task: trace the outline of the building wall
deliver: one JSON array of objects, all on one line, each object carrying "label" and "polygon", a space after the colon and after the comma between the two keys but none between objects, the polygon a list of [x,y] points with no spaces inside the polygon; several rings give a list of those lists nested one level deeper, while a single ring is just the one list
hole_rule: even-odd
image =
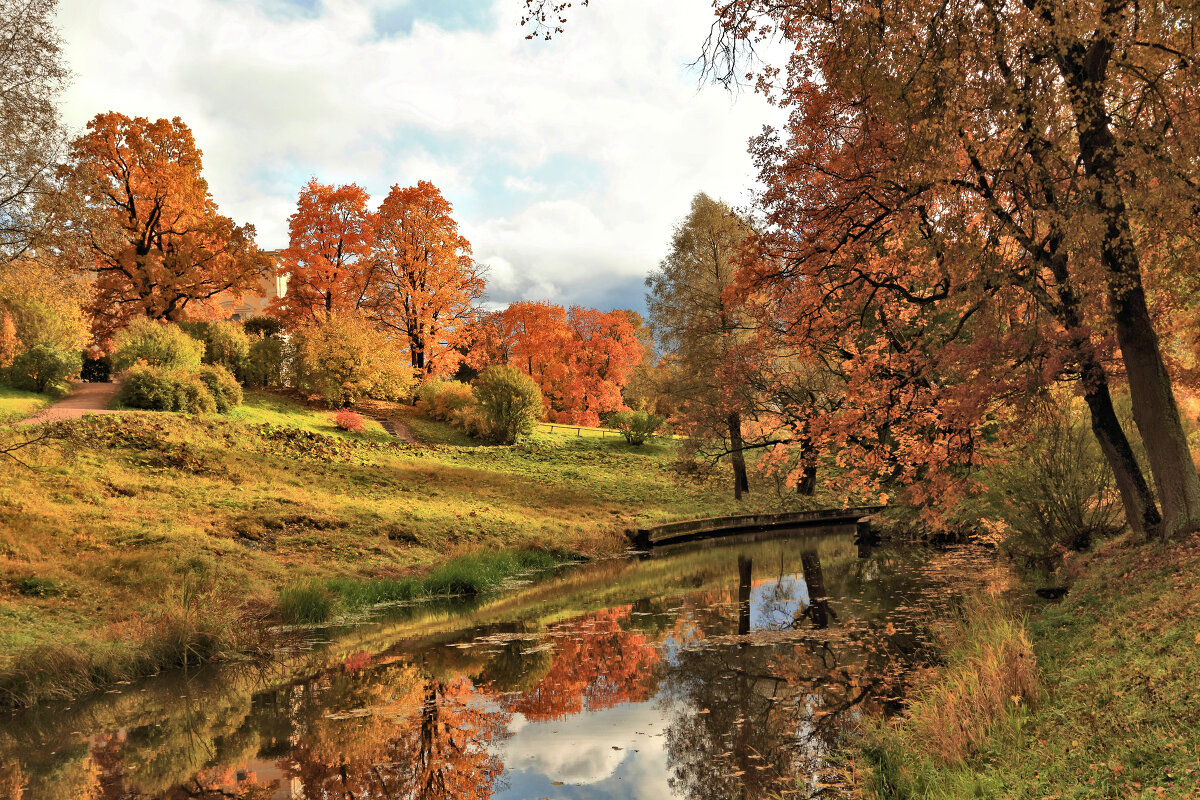
[{"label": "building wall", "polygon": [[271,266],[261,274],[257,290],[240,294],[225,293],[215,298],[221,309],[235,321],[239,321],[265,312],[271,301],[286,294],[288,280],[288,276],[280,271],[279,251],[267,253],[271,258]]}]

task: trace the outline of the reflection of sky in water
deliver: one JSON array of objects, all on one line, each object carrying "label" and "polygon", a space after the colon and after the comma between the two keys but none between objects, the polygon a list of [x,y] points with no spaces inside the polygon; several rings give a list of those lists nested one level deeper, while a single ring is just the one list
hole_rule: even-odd
[{"label": "reflection of sky in water", "polygon": [[[494,796],[496,800],[527,800],[531,798],[612,798],[616,800],[649,800],[674,796],[667,782],[668,769],[663,736],[664,722],[661,712],[652,701],[645,703],[627,703],[597,712],[585,712],[555,721],[531,723],[516,714],[509,728],[512,735],[495,750],[506,764],[503,780],[508,787]],[[555,786],[554,781],[560,781],[565,785]]]},{"label": "reflection of sky in water", "polygon": [[[597,712],[584,712],[550,722],[530,722],[517,713],[509,726],[510,737],[494,750],[506,765],[503,780],[507,787],[493,797],[497,800],[612,798],[616,800],[652,800],[679,796],[668,785],[669,769],[664,744],[665,718],[658,703],[661,695],[643,703],[626,703]],[[808,604],[809,592],[802,575],[794,574],[755,583],[750,594],[752,630],[788,628]],[[666,663],[677,665],[679,653],[698,632],[685,627],[680,638],[668,636],[658,645]],[[736,627],[736,586],[729,621]],[[708,634],[734,633],[730,631],[704,631]]]},{"label": "reflection of sky in water", "polygon": [[752,587],[750,601],[751,608],[750,621],[752,630],[777,629],[789,627],[809,601],[808,588],[801,575],[788,575],[781,578],[762,582]]}]

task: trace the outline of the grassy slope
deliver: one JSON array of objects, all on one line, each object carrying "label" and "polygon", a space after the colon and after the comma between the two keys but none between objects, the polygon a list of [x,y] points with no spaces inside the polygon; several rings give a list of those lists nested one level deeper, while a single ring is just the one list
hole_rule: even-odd
[{"label": "grassy slope", "polygon": [[53,401],[50,396],[16,389],[0,384],[0,423],[14,422],[28,417]]},{"label": "grassy slope", "polygon": [[1033,615],[1030,624],[1044,687],[1043,696],[1033,709],[1012,706],[991,729],[988,737],[966,760],[947,766],[921,756],[923,745],[910,730],[901,729],[879,754],[895,782],[878,795],[893,797],[956,798],[1027,798],[1195,797],[1200,795],[1200,578],[1200,537],[1187,543],[1138,545],[1122,539],[1107,545],[1089,559],[1084,573],[1062,604],[1049,605]]},{"label": "grassy slope", "polygon": [[[723,485],[689,483],[670,470],[674,452],[667,445],[631,448],[620,441],[538,435],[530,445],[511,448],[442,445],[418,449],[391,441],[374,423],[361,435],[336,430],[331,416],[270,395],[254,395],[232,416],[190,420],[174,414],[136,413],[92,418],[71,424],[74,438],[31,453],[37,472],[5,464],[0,476],[0,665],[38,643],[120,639],[130,624],[155,617],[165,606],[184,607],[200,592],[207,606],[273,606],[281,587],[311,577],[387,578],[425,571],[456,554],[480,549],[525,548],[602,552],[623,546],[622,528],[642,522],[734,511]],[[427,441],[463,442],[454,432],[426,419],[409,419],[416,434]]]}]

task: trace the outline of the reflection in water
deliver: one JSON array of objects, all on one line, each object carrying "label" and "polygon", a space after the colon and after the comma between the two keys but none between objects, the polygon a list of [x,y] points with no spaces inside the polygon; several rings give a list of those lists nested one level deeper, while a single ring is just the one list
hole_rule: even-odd
[{"label": "reflection in water", "polygon": [[836,777],[826,759],[863,717],[895,713],[907,674],[925,658],[927,624],[980,569],[946,571],[955,558],[926,551],[877,550],[861,558],[849,533],[686,548],[642,561],[603,562],[572,570],[521,595],[453,613],[410,610],[338,638],[281,681],[238,671],[206,670],[197,678],[166,677],[78,703],[40,709],[0,723],[0,799],[141,798],[407,798],[411,800],[541,798],[750,798],[814,794]]}]

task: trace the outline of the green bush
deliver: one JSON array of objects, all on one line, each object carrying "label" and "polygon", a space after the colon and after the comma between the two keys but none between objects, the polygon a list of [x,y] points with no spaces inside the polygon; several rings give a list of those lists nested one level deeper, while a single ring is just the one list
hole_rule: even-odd
[{"label": "green bush", "polygon": [[116,336],[114,343],[113,368],[117,371],[125,370],[140,362],[153,367],[188,372],[193,372],[200,367],[205,351],[204,343],[190,336],[177,325],[138,317],[123,331]]},{"label": "green bush", "polygon": [[629,444],[636,446],[641,446],[659,430],[665,422],[665,418],[643,411],[628,411],[614,414],[610,417],[609,424],[621,432]]},{"label": "green bush", "polygon": [[512,444],[531,432],[535,423],[543,411],[543,398],[541,390],[533,379],[512,367],[502,366],[492,366],[482,371],[476,380],[473,389],[480,413],[484,420],[487,438],[499,444]]},{"label": "green bush", "polygon": [[205,386],[214,399],[217,413],[226,413],[240,405],[243,401],[243,390],[234,375],[225,367],[213,364],[204,366],[197,371],[196,376]]},{"label": "green bush", "polygon": [[363,318],[353,313],[342,313],[300,329],[293,336],[296,350],[292,365],[295,387],[333,407],[349,406],[364,398],[396,400],[408,395],[412,385],[412,372],[396,345]]},{"label": "green bush", "polygon": [[415,390],[413,395],[416,401],[425,403],[427,407],[431,407],[434,401],[442,392],[447,385],[447,381],[436,377],[429,377],[424,380]]},{"label": "green bush", "polygon": [[250,340],[240,324],[228,321],[182,323],[180,327],[194,338],[204,343],[205,351],[202,360],[204,364],[222,366],[239,379],[244,379],[249,354]]},{"label": "green bush", "polygon": [[333,590],[324,583],[314,580],[310,580],[285,587],[280,591],[279,606],[280,616],[285,623],[294,624],[312,624],[325,622],[331,617],[335,609],[337,598]]},{"label": "green bush", "polygon": [[8,369],[9,380],[15,388],[41,393],[65,391],[67,380],[79,374],[82,364],[82,356],[79,351],[63,349],[56,345],[44,342],[35,344],[17,355]]},{"label": "green bush", "polygon": [[275,338],[281,338],[284,331],[284,323],[279,318],[263,315],[255,315],[242,321],[242,330],[250,337]]},{"label": "green bush", "polygon": [[244,376],[246,385],[263,388],[277,388],[285,385],[288,356],[287,344],[280,338],[273,336],[255,336],[251,336]]},{"label": "green bush", "polygon": [[125,371],[117,398],[122,405],[131,408],[162,411],[176,411],[194,414],[214,413],[217,409],[216,399],[198,376],[146,365],[140,364]]}]

